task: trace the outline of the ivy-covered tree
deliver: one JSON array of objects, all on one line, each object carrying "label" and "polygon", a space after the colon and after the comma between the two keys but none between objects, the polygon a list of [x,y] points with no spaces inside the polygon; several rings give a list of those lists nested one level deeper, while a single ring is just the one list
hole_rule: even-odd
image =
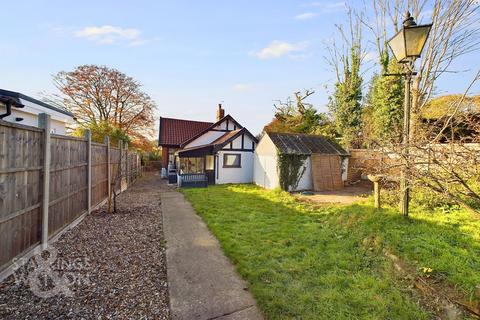
[{"label": "ivy-covered tree", "polygon": [[401,66],[392,59],[388,63],[388,68],[380,74],[376,74],[372,77],[365,107],[365,115],[364,119],[371,124],[369,135],[364,131],[364,140],[377,141],[387,141],[398,142],[401,137],[403,118],[404,88],[404,80],[402,76],[388,75],[388,73],[394,74],[398,74],[402,72]]},{"label": "ivy-covered tree", "polygon": [[362,29],[361,16],[355,15],[349,10],[349,32],[348,37],[342,26],[337,26],[341,40],[340,48],[335,41],[329,48],[330,54],[328,62],[333,69],[336,75],[336,81],[333,94],[329,98],[328,108],[333,118],[336,130],[341,138],[341,143],[346,147],[357,146],[361,127],[362,117],[362,78],[360,71],[363,56],[362,45]]},{"label": "ivy-covered tree", "polygon": [[360,75],[361,51],[360,47],[356,45],[350,49],[350,55],[343,58],[341,63],[343,70],[343,75],[336,81],[334,94],[330,97],[328,106],[329,110],[333,116],[335,127],[341,138],[341,143],[347,147],[357,144],[358,136],[361,127],[362,113],[362,78]]}]

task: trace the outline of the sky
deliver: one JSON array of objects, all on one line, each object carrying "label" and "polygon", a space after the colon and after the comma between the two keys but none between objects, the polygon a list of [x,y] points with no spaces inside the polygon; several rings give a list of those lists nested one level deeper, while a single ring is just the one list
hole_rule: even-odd
[{"label": "sky", "polygon": [[[8,1],[2,0],[1,9],[3,13],[0,23],[0,88],[19,92],[38,98],[44,93],[55,93],[56,89],[52,83],[52,76],[60,71],[70,71],[81,64],[98,64],[115,68],[138,80],[143,86],[143,90],[153,98],[157,105],[156,117],[169,117],[208,121],[214,121],[218,103],[222,103],[227,112],[255,134],[259,133],[274,115],[273,103],[278,99],[284,100],[298,90],[312,89],[317,92],[308,99],[320,111],[326,111],[326,104],[335,79],[325,60],[328,45],[335,33],[335,24],[346,23],[345,2],[336,0],[304,1],[273,0],[173,1],[111,1],[107,0],[57,1]],[[451,74],[439,81],[437,91],[442,94],[463,92],[479,65],[478,53],[461,57],[454,67],[464,72]],[[362,5],[359,0],[346,2],[353,7]],[[477,85],[473,90],[478,94],[480,89]]]}]

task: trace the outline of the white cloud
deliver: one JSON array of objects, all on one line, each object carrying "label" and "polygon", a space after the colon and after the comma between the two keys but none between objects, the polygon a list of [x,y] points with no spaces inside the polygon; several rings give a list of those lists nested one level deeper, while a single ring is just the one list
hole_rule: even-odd
[{"label": "white cloud", "polygon": [[260,59],[268,59],[277,58],[297,52],[304,51],[307,45],[307,42],[297,43],[293,43],[285,42],[277,40],[274,40],[266,47],[256,52],[250,52],[250,55],[254,56]]},{"label": "white cloud", "polygon": [[341,1],[332,2],[326,1],[314,1],[316,2],[311,2],[303,5],[303,7],[317,7],[323,13],[330,13],[335,12],[342,11],[346,8],[345,2]]},{"label": "white cloud", "polygon": [[243,83],[240,83],[236,84],[232,87],[234,91],[241,92],[247,92],[252,90],[256,87],[252,84]]},{"label": "white cloud", "polygon": [[144,44],[150,41],[141,37],[141,33],[138,29],[130,28],[125,28],[117,27],[109,25],[104,25],[102,26],[92,26],[86,27],[80,30],[75,31],[74,34],[76,37],[83,38],[89,40],[94,41],[100,44],[114,44],[122,42],[127,42],[131,46],[136,46]]},{"label": "white cloud", "polygon": [[294,17],[295,19],[300,20],[307,20],[313,18],[318,15],[318,13],[310,12],[304,12],[306,13],[299,14]]}]

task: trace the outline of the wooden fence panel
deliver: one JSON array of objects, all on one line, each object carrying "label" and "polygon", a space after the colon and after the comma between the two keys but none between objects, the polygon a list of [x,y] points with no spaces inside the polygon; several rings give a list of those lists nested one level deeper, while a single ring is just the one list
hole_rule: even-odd
[{"label": "wooden fence panel", "polygon": [[112,146],[110,155],[111,171],[111,175],[112,181],[115,181],[115,190],[120,190],[121,182],[117,179],[116,181],[116,171],[118,170],[118,166],[120,159],[120,149]]},{"label": "wooden fence panel", "polygon": [[108,177],[107,150],[107,146],[103,144],[92,143],[92,205],[94,206],[98,204],[104,200],[108,195]]},{"label": "wooden fence panel", "polygon": [[83,139],[71,137],[52,135],[51,144],[50,191],[49,218],[49,235],[53,235],[57,233],[67,226],[82,214],[87,208],[87,142]]},{"label": "wooden fence panel", "polygon": [[334,155],[312,154],[311,158],[312,162],[312,168],[313,186],[315,191],[326,191],[339,190],[343,188],[341,160],[340,156]]},{"label": "wooden fence panel", "polygon": [[14,257],[26,251],[40,242],[39,226],[41,219],[40,201],[41,165],[43,160],[42,149],[42,131],[38,129],[35,130],[11,124],[0,125],[0,245],[0,266],[5,265]]},{"label": "wooden fence panel", "polygon": [[[13,259],[18,258],[37,248],[41,241],[42,219],[43,155],[44,133],[43,129],[0,121],[0,280],[11,271],[10,267]],[[48,233],[50,239],[88,211],[88,143],[86,139],[51,134],[50,155],[51,159],[49,177],[50,181],[48,215]],[[110,159],[107,158],[107,148],[105,144],[91,143],[92,207],[99,205],[108,198],[108,160],[110,160],[112,169],[120,159],[120,148],[110,147]],[[131,173],[141,173],[137,153],[124,151],[122,167]],[[128,179],[128,183],[134,182],[137,174]],[[118,181],[117,190],[121,189]]]}]

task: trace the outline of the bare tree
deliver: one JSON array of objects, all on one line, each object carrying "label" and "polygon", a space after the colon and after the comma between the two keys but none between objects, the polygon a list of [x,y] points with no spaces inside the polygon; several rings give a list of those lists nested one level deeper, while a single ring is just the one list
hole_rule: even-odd
[{"label": "bare tree", "polygon": [[453,62],[462,56],[480,49],[480,28],[479,19],[480,3],[475,0],[434,0],[433,4],[425,0],[372,0],[373,12],[373,17],[363,19],[363,23],[371,30],[381,65],[385,68],[388,57],[387,40],[400,29],[406,11],[409,10],[417,21],[433,23],[429,38],[416,68],[417,75],[412,80],[412,102],[410,128],[410,138],[415,140],[420,120],[421,112],[435,93],[436,81],[446,73],[456,73],[461,71],[452,69]]}]

